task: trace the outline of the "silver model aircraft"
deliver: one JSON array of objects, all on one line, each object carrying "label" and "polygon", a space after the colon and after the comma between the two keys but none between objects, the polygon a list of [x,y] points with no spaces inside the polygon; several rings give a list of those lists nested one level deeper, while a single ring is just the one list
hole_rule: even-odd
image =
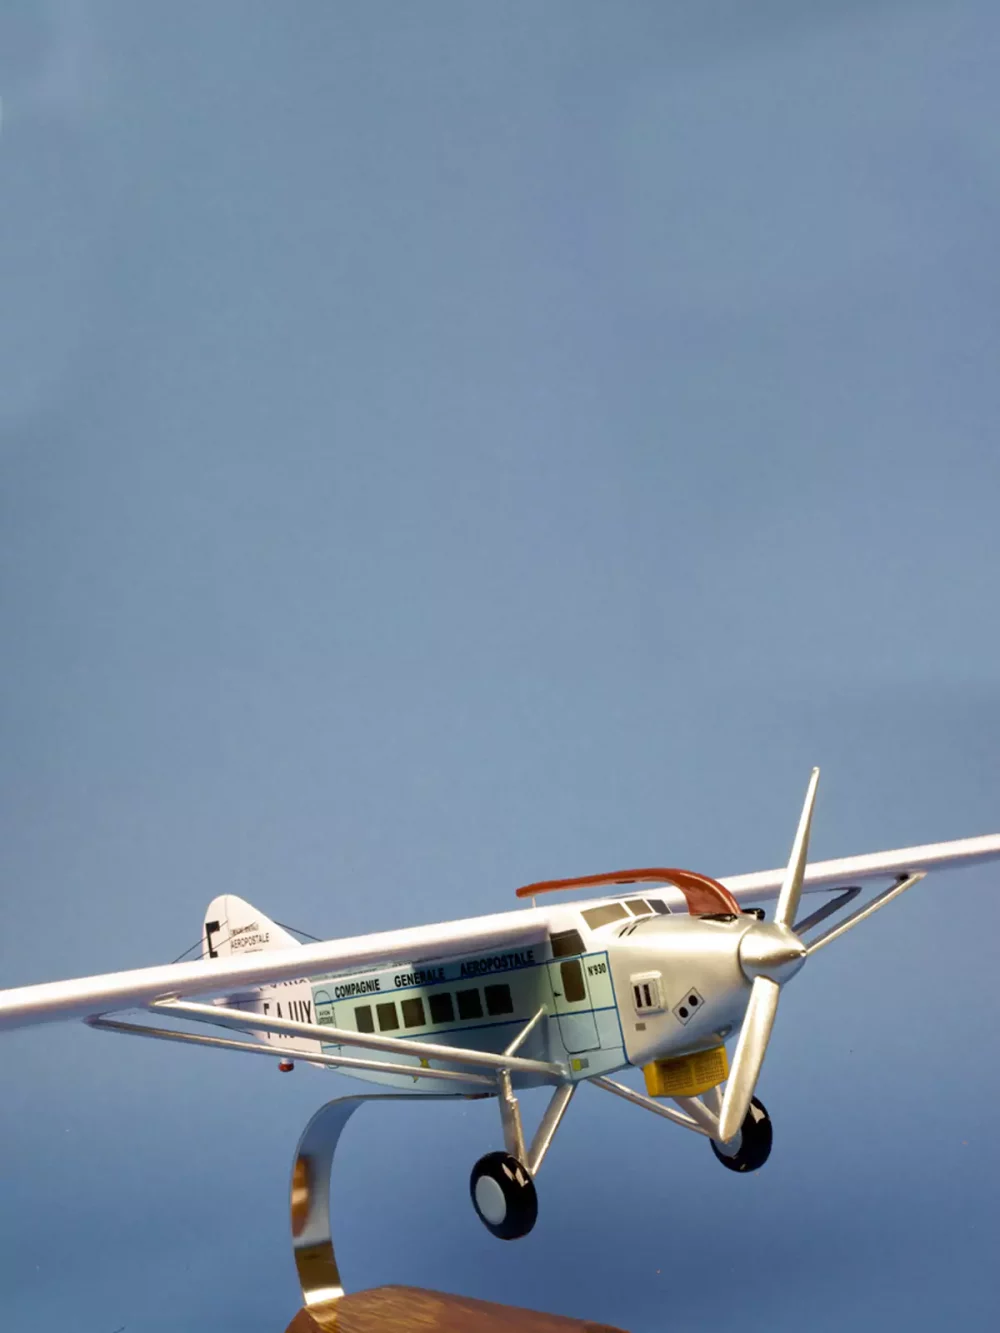
[{"label": "silver model aircraft", "polygon": [[[297,1059],[417,1094],[447,1088],[458,1096],[497,1097],[506,1151],[486,1154],[473,1168],[470,1185],[475,1212],[494,1235],[510,1240],[530,1232],[537,1215],[535,1176],[578,1085],[585,1080],[709,1139],[717,1160],[738,1173],[757,1170],[771,1152],[771,1121],[754,1094],[782,989],[810,957],[933,871],[1000,859],[1000,834],[806,865],[807,850],[818,775],[813,769],[787,868],[718,880],[693,872],[662,867],[528,885],[516,892],[532,905],[506,913],[306,945],[234,894],[213,900],[204,921],[201,960],[0,991],[0,1029],[78,1017],[99,1029],[270,1056],[288,1070]],[[164,1018],[207,1023],[248,1033],[253,1040],[236,1040],[108,1017],[134,1007]],[[525,1138],[516,1091],[539,1084],[552,1087],[551,1099],[529,1146]],[[551,891],[585,887],[603,896],[537,907],[536,898]],[[646,1095],[607,1076],[632,1065],[644,1069]],[[818,935],[812,932],[860,894],[864,886],[876,895]],[[835,891],[835,898],[797,920],[802,892]],[[770,923],[758,904],[777,899]],[[737,1036],[731,1067],[724,1043]]]}]

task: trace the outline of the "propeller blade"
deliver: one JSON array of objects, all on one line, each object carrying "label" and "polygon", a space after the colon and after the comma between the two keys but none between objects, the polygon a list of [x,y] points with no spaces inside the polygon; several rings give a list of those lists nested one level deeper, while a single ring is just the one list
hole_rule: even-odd
[{"label": "propeller blade", "polygon": [[813,767],[802,811],[775,911],[774,923],[792,927],[800,900],[808,850],[811,823],[819,776],[819,767]]},{"label": "propeller blade", "polygon": [[779,984],[761,975],[754,980],[747,1009],[726,1088],[720,1117],[719,1140],[726,1143],[739,1131],[748,1112],[765,1054],[776,1014],[780,989]]}]

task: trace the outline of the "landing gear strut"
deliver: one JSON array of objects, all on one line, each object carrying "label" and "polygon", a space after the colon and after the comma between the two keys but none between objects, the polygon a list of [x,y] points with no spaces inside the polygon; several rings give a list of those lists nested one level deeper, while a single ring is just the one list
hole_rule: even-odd
[{"label": "landing gear strut", "polygon": [[743,1173],[755,1171],[765,1164],[770,1154],[772,1143],[772,1126],[770,1118],[763,1104],[755,1097],[752,1101],[739,1133],[728,1144],[710,1140],[713,1153],[723,1165],[733,1171]]},{"label": "landing gear strut", "polygon": [[476,1163],[470,1176],[470,1192],[474,1208],[480,1220],[495,1237],[507,1240],[520,1238],[531,1231],[537,1219],[538,1203],[534,1180],[575,1090],[575,1084],[565,1083],[556,1087],[529,1149],[525,1144],[519,1104],[513,1090],[509,1071],[502,1070],[498,1079],[498,1099],[506,1151],[489,1153]]}]

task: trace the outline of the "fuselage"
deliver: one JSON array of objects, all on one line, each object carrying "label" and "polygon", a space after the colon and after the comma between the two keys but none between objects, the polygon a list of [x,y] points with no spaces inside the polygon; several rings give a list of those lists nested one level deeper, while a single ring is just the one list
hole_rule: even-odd
[{"label": "fuselage", "polygon": [[[233,998],[231,1002],[261,1015],[314,1023],[334,1029],[500,1053],[539,1011],[544,1015],[518,1053],[531,1059],[560,1063],[574,1080],[719,1046],[741,1022],[750,987],[739,965],[739,940],[753,920],[750,915],[710,918],[687,915],[669,890],[652,894],[553,907],[548,913],[548,927],[537,943],[337,973],[284,982]],[[358,1055],[359,1047],[274,1035],[268,1039],[300,1054]],[[431,1080],[360,1070],[355,1076],[417,1093],[441,1091]],[[373,1052],[373,1059],[420,1068],[422,1057]],[[519,1072],[514,1081],[520,1088],[546,1081],[542,1076]]]}]

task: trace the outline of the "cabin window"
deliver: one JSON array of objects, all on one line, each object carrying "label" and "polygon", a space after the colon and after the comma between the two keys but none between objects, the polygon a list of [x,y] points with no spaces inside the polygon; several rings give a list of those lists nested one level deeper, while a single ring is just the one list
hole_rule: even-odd
[{"label": "cabin window", "polygon": [[550,941],[554,958],[570,957],[584,953],[585,947],[581,935],[577,929],[550,933]]},{"label": "cabin window", "polygon": [[399,1020],[395,1002],[390,1001],[376,1005],[379,1028],[382,1032],[395,1030],[399,1029]]},{"label": "cabin window", "polygon": [[670,908],[662,900],[652,899],[647,900],[655,913],[665,915],[670,913]]},{"label": "cabin window", "polygon": [[455,1020],[454,1008],[451,993],[430,994],[428,998],[432,1024],[452,1024]]},{"label": "cabin window", "polygon": [[644,899],[640,898],[624,899],[624,904],[634,916],[647,915],[652,911],[649,903]]},{"label": "cabin window", "polygon": [[661,978],[660,973],[646,973],[633,975],[630,979],[635,1011],[640,1014],[659,1011],[663,1009],[660,985]]},{"label": "cabin window", "polygon": [[487,1011],[490,1016],[504,1015],[513,1013],[514,1009],[510,987],[504,983],[484,986],[484,992]]},{"label": "cabin window", "polygon": [[459,1017],[464,1020],[471,1019],[477,1019],[483,1017],[483,1011],[481,997],[478,989],[469,989],[456,992]]},{"label": "cabin window", "polygon": [[611,922],[627,918],[629,914],[621,902],[612,902],[583,912],[582,915],[584,920],[591,929],[596,929]]},{"label": "cabin window", "polygon": [[562,962],[560,969],[564,997],[568,1002],[575,1003],[585,1000],[588,996],[583,974],[582,964],[577,960]]},{"label": "cabin window", "polygon": [[426,1024],[423,1002],[420,997],[406,998],[401,1003],[402,1015],[404,1027],[409,1028],[421,1027]]},{"label": "cabin window", "polygon": [[371,1005],[355,1006],[354,1013],[357,1031],[363,1033],[371,1033],[375,1031]]}]

